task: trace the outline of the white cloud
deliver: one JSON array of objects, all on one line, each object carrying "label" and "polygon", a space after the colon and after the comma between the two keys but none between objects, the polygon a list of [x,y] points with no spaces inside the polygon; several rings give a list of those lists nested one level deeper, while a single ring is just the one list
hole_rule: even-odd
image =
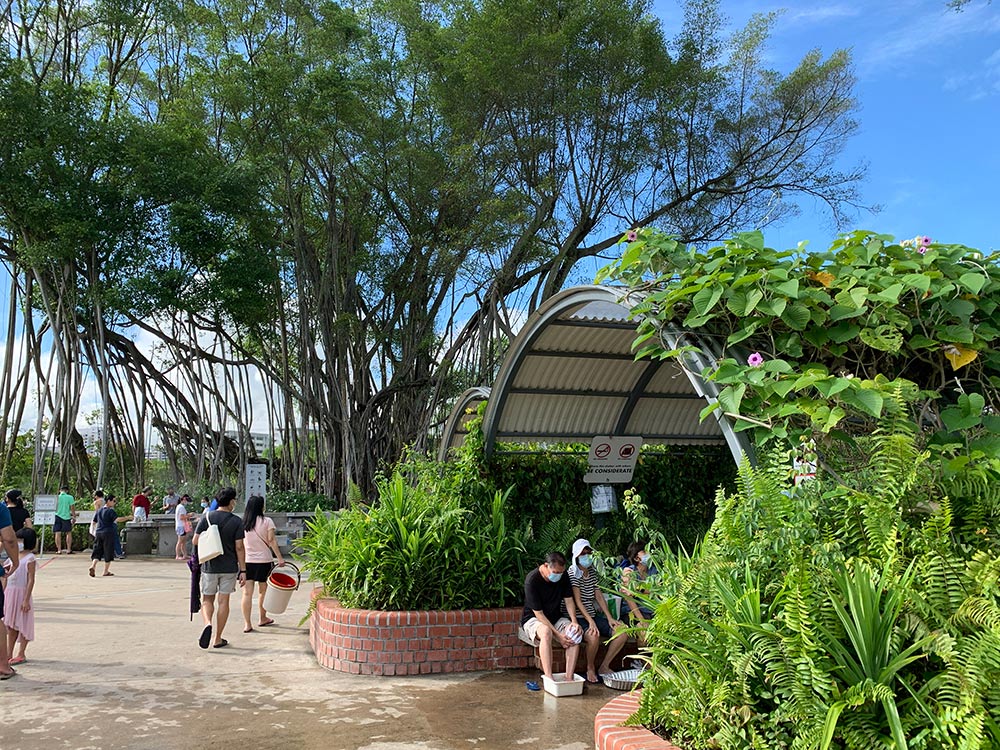
[{"label": "white cloud", "polygon": [[[882,16],[871,29],[877,35],[858,50],[859,68],[869,72],[887,69],[901,69],[925,60],[940,60],[948,47],[964,39],[977,39],[1000,32],[1000,15],[988,6],[976,6],[961,13],[953,12],[942,4],[936,3],[928,6],[922,4],[922,10],[911,9],[907,12],[899,12],[896,17]],[[885,27],[884,33],[880,33],[880,27]]]},{"label": "white cloud", "polygon": [[814,7],[806,7],[798,6],[794,9],[785,10],[781,15],[779,23],[786,27],[801,27],[822,24],[839,19],[857,17],[861,12],[859,8],[843,4],[822,4]]}]

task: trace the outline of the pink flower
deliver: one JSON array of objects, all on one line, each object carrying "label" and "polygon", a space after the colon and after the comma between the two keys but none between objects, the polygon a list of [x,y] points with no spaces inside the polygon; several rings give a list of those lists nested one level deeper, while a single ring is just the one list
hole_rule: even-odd
[{"label": "pink flower", "polygon": [[631,242],[635,242],[638,237],[638,231],[633,229],[627,232],[626,237],[627,241]]},{"label": "pink flower", "polygon": [[764,361],[763,356],[758,352],[754,352],[748,357],[747,364],[752,367],[757,367],[761,365]]},{"label": "pink flower", "polygon": [[920,241],[922,245],[926,247],[930,245],[932,241],[930,237],[928,236],[923,236]]},{"label": "pink flower", "polygon": [[920,254],[924,254],[928,251],[926,246],[921,246],[917,248],[917,252]]}]

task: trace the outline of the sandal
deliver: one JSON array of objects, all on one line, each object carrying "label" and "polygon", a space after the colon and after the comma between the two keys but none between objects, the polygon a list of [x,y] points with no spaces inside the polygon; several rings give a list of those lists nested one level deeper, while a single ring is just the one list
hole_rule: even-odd
[{"label": "sandal", "polygon": [[245,627],[243,631],[245,633],[249,633],[254,631],[253,627]]},{"label": "sandal", "polygon": [[89,569],[89,576],[91,577],[95,577],[95,570],[93,569]]},{"label": "sandal", "polygon": [[16,665],[22,664],[27,661],[26,657],[14,657],[9,660],[8,664],[12,667]]},{"label": "sandal", "polygon": [[272,619],[266,619],[268,620],[261,621],[259,624],[260,627],[264,627],[269,626],[274,624],[276,622]]},{"label": "sandal", "polygon": [[12,669],[9,673],[0,673],[0,681],[7,680],[17,675],[17,672]]},{"label": "sandal", "polygon": [[222,648],[228,646],[228,642],[226,639],[222,639],[211,647],[216,648]]},{"label": "sandal", "polygon": [[115,574],[111,572],[107,572],[103,573],[103,576],[114,576]]},{"label": "sandal", "polygon": [[206,625],[201,634],[199,641],[199,647],[206,650],[209,646],[212,634],[212,625]]}]

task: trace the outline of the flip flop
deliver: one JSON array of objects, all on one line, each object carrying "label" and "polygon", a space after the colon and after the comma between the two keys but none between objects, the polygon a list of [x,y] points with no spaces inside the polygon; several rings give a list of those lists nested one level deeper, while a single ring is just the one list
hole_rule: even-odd
[{"label": "flip flop", "polygon": [[276,622],[272,619],[268,619],[259,623],[259,627],[264,627],[269,626],[274,624]]},{"label": "flip flop", "polygon": [[253,632],[254,629],[251,627],[245,627],[243,631],[244,633],[248,633]]},{"label": "flip flop", "polygon": [[96,574],[95,573],[94,569],[89,569],[89,576],[91,577],[95,577]]},{"label": "flip flop", "polygon": [[219,643],[213,644],[213,648],[222,648],[228,646],[228,641],[225,639],[221,639]]},{"label": "flip flop", "polygon": [[10,673],[0,673],[0,681],[7,680],[17,675],[17,672],[12,669]]},{"label": "flip flop", "polygon": [[12,667],[16,665],[22,664],[27,661],[26,657],[15,657],[10,659],[8,663]]},{"label": "flip flop", "polygon": [[103,572],[103,576],[113,576],[116,574],[109,572],[105,572],[104,574]]},{"label": "flip flop", "polygon": [[538,683],[534,681],[528,680],[525,684],[528,690],[533,691],[538,691],[541,689]]},{"label": "flip flop", "polygon": [[212,625],[206,625],[201,634],[199,640],[199,644],[200,648],[204,649],[208,648],[211,640],[212,632]]}]

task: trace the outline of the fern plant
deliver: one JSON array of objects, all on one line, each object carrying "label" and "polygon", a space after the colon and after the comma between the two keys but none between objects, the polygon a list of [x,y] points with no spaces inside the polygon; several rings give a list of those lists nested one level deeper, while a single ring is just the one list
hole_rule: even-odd
[{"label": "fern plant", "polygon": [[990,533],[962,536],[950,501],[917,431],[890,416],[858,447],[870,459],[851,474],[823,476],[791,490],[778,462],[740,466],[736,493],[719,495],[716,522],[690,557],[654,550],[664,575],[649,588],[648,603],[656,612],[648,633],[648,670],[643,674],[641,709],[634,720],[659,731],[687,750],[764,748],[866,750],[878,747],[912,750],[1000,748],[1000,569]]}]

